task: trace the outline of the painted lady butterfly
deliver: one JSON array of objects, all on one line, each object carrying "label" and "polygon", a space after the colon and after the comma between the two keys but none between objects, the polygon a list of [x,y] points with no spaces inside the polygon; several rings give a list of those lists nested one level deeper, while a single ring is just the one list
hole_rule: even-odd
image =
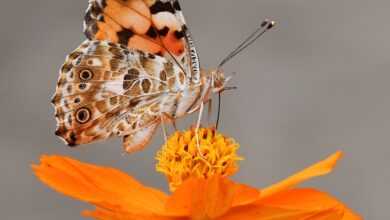
[{"label": "painted lady butterfly", "polygon": [[[56,91],[52,100],[55,107],[55,113],[58,127],[56,133],[70,146],[85,144],[115,136],[123,136],[123,145],[125,150],[130,153],[143,149],[147,145],[156,129],[163,120],[174,120],[203,108],[203,104],[208,101],[212,92],[219,92],[223,90],[228,79],[224,75],[220,68],[212,71],[201,71],[197,53],[177,0],[89,0],[89,6],[86,12],[84,23],[84,32],[88,39],[69,55],[61,69]],[[268,29],[271,23],[263,24]]]}]

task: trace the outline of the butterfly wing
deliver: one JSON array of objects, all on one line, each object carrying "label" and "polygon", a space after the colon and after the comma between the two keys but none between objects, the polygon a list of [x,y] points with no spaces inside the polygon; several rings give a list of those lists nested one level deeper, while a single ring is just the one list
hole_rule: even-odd
[{"label": "butterfly wing", "polygon": [[88,8],[86,12],[84,23],[84,31],[88,39],[94,40],[106,40],[124,45],[124,46],[163,56],[172,62],[178,65],[186,75],[189,82],[199,83],[200,77],[200,70],[198,57],[183,15],[178,1],[176,0],[90,0]]},{"label": "butterfly wing", "polygon": [[136,132],[130,134],[123,137],[123,146],[124,150],[128,153],[131,153],[142,150],[150,141],[153,134],[158,126],[157,122],[156,124],[151,125],[147,127],[145,127]]},{"label": "butterfly wing", "polygon": [[[160,119],[161,111],[168,111],[172,106],[173,96],[169,88],[177,87],[176,83],[180,83],[176,78],[181,70],[169,61],[162,57],[136,50],[130,50],[119,44],[103,41],[86,41],[67,57],[65,63],[61,69],[56,91],[52,101],[55,108],[57,123],[57,135],[63,138],[68,145],[72,146],[84,144],[114,136],[131,136],[138,140],[144,137],[145,141],[138,141],[134,147],[140,148],[141,144],[147,144],[147,139],[151,137]],[[139,135],[133,135],[139,131]]]}]

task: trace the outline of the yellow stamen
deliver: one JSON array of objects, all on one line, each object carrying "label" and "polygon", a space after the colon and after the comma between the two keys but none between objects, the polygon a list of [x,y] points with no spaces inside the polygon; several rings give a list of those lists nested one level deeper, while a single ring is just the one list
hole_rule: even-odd
[{"label": "yellow stamen", "polygon": [[184,181],[190,177],[198,177],[207,178],[213,175],[229,176],[235,173],[238,169],[237,161],[242,160],[236,153],[239,147],[238,143],[233,139],[225,136],[219,133],[213,128],[200,128],[198,132],[200,147],[200,154],[197,147],[196,130],[178,131],[172,135],[157,154],[156,158],[158,162],[156,166],[156,170],[166,175],[169,182],[170,190],[173,191]]}]

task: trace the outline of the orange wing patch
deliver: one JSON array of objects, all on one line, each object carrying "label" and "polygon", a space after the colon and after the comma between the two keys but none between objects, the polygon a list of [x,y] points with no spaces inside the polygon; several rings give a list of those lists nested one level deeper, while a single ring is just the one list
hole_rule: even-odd
[{"label": "orange wing patch", "polygon": [[183,24],[177,18],[175,14],[175,10],[179,9],[177,5],[171,1],[157,0],[91,0],[85,18],[85,34],[89,39],[106,40],[124,45],[130,48],[136,49],[160,55],[166,55],[167,50],[178,58],[185,53],[186,44]]}]

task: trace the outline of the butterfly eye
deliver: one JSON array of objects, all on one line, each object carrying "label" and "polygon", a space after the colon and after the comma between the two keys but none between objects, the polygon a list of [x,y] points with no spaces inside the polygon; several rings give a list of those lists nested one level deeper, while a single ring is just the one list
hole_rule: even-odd
[{"label": "butterfly eye", "polygon": [[84,124],[84,123],[88,122],[91,117],[91,113],[89,109],[85,108],[79,108],[81,109],[77,110],[76,115],[76,119],[80,124]]},{"label": "butterfly eye", "polygon": [[81,70],[79,74],[81,80],[86,80],[84,81],[91,80],[93,78],[93,74],[92,71],[91,71],[87,69],[83,69],[85,70]]}]

